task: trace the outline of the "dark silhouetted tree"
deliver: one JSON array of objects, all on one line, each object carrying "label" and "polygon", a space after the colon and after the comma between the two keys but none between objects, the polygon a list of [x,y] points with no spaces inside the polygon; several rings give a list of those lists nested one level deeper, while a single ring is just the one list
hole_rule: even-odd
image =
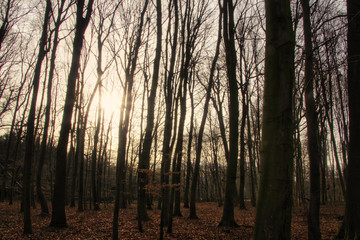
[{"label": "dark silhouetted tree", "polygon": [[266,18],[266,42],[265,65],[265,77],[263,114],[262,137],[262,151],[260,169],[260,181],[255,223],[254,235],[254,239],[291,239],[291,222],[293,171],[293,128],[292,93],[294,78],[294,50],[295,42],[289,0],[265,0]]}]

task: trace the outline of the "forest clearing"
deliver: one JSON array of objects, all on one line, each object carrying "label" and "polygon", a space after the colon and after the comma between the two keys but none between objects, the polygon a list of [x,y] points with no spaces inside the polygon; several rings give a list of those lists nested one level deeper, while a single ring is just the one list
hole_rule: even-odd
[{"label": "forest clearing", "polygon": [[[24,236],[22,232],[22,215],[19,211],[19,204],[17,203],[10,207],[7,203],[0,203],[0,239],[4,240],[15,239],[111,239],[112,215],[113,204],[103,206],[101,211],[86,210],[83,212],[79,212],[74,208],[66,208],[69,227],[64,229],[58,229],[49,226],[50,216],[40,215],[41,210],[38,208],[32,212],[33,226],[33,234],[30,236]],[[175,217],[173,225],[173,234],[166,234],[164,239],[252,239],[253,230],[255,215],[255,209],[248,202],[246,211],[235,207],[235,219],[239,226],[238,228],[217,227],[221,217],[222,212],[222,208],[215,203],[198,203],[198,210],[199,219],[194,220],[188,218],[188,209],[182,209],[184,217]],[[120,210],[119,225],[119,239],[159,239],[159,234],[160,210],[156,209],[148,211],[151,220],[143,223],[144,232],[140,233],[137,228],[136,211],[136,205],[132,204],[129,208]],[[330,203],[321,206],[320,215],[322,239],[333,239],[339,229],[344,210],[344,203]],[[294,207],[292,221],[292,235],[291,239],[307,239],[307,220],[305,207]]]}]

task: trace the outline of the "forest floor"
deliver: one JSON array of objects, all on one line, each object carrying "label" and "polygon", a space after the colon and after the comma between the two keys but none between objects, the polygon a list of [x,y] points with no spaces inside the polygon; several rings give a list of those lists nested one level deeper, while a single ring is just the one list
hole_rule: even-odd
[{"label": "forest floor", "polygon": [[[112,235],[112,229],[113,209],[112,205],[102,206],[102,210],[98,211],[86,210],[83,212],[77,212],[77,208],[66,208],[68,228],[63,229],[57,229],[49,226],[50,216],[41,216],[39,207],[36,209],[32,209],[32,218],[33,234],[26,236],[22,235],[23,223],[23,218],[19,211],[19,203],[10,206],[6,203],[0,203],[0,239],[82,239],[111,239]],[[222,215],[222,208],[218,207],[216,203],[197,203],[197,214],[200,219],[194,220],[188,219],[189,209],[182,209],[182,213],[185,217],[175,217],[173,221],[173,234],[165,234],[165,239],[251,239],[253,231],[255,215],[255,208],[248,205],[247,210],[240,210],[235,207],[235,219],[239,227],[233,229],[221,227],[217,227]],[[132,204],[128,209],[120,210],[119,219],[119,239],[159,239],[159,234],[160,210],[157,209],[148,211],[151,220],[143,223],[143,233],[139,232],[137,227],[136,212],[136,205]],[[330,203],[321,207],[321,214],[320,218],[321,224],[322,239],[333,239],[341,224],[341,220],[344,210],[344,203]],[[292,222],[292,239],[307,239],[307,211],[305,207],[294,207]]]}]

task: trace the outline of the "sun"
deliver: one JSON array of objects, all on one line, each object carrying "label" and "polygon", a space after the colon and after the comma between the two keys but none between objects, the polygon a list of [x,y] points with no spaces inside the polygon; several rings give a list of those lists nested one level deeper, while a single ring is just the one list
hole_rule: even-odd
[{"label": "sun", "polygon": [[121,103],[121,94],[114,90],[113,91],[103,90],[101,98],[101,101],[102,107],[104,111],[105,117],[106,119],[110,119],[112,115],[117,115],[118,112],[119,114]]}]

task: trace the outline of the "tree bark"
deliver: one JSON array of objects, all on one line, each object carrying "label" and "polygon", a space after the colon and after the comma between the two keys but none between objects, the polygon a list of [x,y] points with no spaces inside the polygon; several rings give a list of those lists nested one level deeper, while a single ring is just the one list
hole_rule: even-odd
[{"label": "tree bark", "polygon": [[360,48],[359,44],[360,40],[360,18],[359,14],[360,10],[360,5],[359,1],[353,0],[347,0],[348,22],[348,58],[348,90],[349,112],[349,150],[347,174],[346,184],[347,184],[345,213],[343,225],[338,237],[340,239],[359,239],[360,233],[360,192],[357,185],[360,181],[360,124],[360,108],[359,110],[360,101]]},{"label": "tree bark", "polygon": [[292,27],[292,20],[289,0],[265,0],[266,16],[266,41],[265,64],[265,76],[262,137],[262,151],[259,193],[256,214],[254,234],[254,239],[291,239],[291,218],[292,200],[293,170],[293,126],[292,93],[294,78],[294,50],[295,42],[294,33]]}]

